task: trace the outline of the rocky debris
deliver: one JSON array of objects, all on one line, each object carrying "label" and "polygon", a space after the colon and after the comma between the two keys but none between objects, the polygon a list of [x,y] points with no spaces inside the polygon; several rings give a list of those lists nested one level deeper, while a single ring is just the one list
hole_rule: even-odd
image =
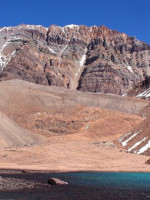
[{"label": "rocky debris", "polygon": [[150,63],[150,46],[138,40],[134,37],[130,37],[123,33],[120,33],[114,30],[111,30],[104,26],[99,27],[95,26],[91,27],[84,26],[70,25],[63,27],[53,25],[48,28],[42,26],[26,25],[20,25],[15,27],[8,27],[0,28],[0,65],[1,69],[0,76],[0,80],[20,79],[29,81],[34,83],[48,85],[58,86],[73,89],[77,88],[82,91],[99,92],[113,93],[122,95],[140,82],[145,80],[145,77],[150,75],[149,69]]},{"label": "rocky debris", "polygon": [[21,173],[25,174],[28,173],[26,170],[21,170]]},{"label": "rocky debris", "polygon": [[52,178],[48,179],[48,185],[67,185],[68,183],[56,178]]},{"label": "rocky debris", "polygon": [[108,147],[112,146],[110,147],[115,147],[116,146],[114,142],[112,141],[105,141],[101,142],[97,142],[91,143],[96,146]]},{"label": "rocky debris", "polygon": [[35,188],[36,185],[37,184],[31,181],[29,181],[22,179],[10,178],[6,178],[0,177],[0,191],[9,190],[17,190],[26,188],[31,189]]},{"label": "rocky debris", "polygon": [[[42,141],[44,138],[32,132],[26,131],[28,130],[23,129],[19,126],[13,121],[5,115],[4,114],[0,112],[0,148],[17,147],[29,146],[34,145]],[[6,154],[2,157],[6,157],[7,159],[8,155]]]}]

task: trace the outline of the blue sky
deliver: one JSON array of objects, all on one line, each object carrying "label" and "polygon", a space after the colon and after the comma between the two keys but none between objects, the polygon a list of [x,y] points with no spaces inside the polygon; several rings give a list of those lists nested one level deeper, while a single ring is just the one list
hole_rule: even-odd
[{"label": "blue sky", "polygon": [[131,36],[135,36],[139,39],[150,44],[150,0],[0,0],[1,9],[0,14],[0,27],[7,26],[14,26],[20,24],[31,24],[42,25],[48,27],[52,24],[63,26],[70,24],[75,24],[79,25],[83,24],[89,26],[95,25],[99,26],[102,24],[109,28],[114,29],[127,34]]}]

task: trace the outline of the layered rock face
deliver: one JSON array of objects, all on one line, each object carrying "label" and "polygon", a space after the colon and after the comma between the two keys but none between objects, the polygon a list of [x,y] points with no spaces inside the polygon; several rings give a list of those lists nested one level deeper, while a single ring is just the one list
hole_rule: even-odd
[{"label": "layered rock face", "polygon": [[122,33],[109,29],[104,26],[99,27],[95,26],[91,27],[72,25],[61,27],[53,25],[48,28],[40,26],[20,25],[15,27],[8,27],[0,28],[0,65],[1,69],[0,74],[0,80],[21,79],[40,84],[60,86],[72,89],[77,89],[82,91],[99,92],[113,93],[122,95],[133,87],[138,83],[146,79],[144,78],[150,75],[150,46],[144,43],[139,41],[134,37],[130,37]]}]

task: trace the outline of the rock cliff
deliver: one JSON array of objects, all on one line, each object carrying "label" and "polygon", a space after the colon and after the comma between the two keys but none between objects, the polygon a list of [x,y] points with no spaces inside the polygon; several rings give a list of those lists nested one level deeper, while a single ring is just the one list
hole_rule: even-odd
[{"label": "rock cliff", "polygon": [[126,34],[113,30],[111,30],[104,26],[99,27],[95,26],[91,27],[84,26],[70,25],[63,27],[53,25],[48,28],[42,26],[28,25],[21,25],[14,27],[6,27],[0,28],[0,80],[20,79],[39,84],[59,86],[71,89],[77,89],[83,91],[98,92],[113,93],[122,95],[132,88],[140,82],[145,80],[146,77],[150,75],[150,46],[138,40],[134,37],[127,36]]}]

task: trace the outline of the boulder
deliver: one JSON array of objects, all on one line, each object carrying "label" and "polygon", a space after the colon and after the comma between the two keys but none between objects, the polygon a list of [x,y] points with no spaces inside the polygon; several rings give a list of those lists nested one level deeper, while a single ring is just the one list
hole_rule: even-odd
[{"label": "boulder", "polygon": [[150,164],[150,159],[145,162],[146,164]]},{"label": "boulder", "polygon": [[52,178],[48,179],[48,184],[51,185],[64,185],[68,184],[68,183],[56,178]]}]

